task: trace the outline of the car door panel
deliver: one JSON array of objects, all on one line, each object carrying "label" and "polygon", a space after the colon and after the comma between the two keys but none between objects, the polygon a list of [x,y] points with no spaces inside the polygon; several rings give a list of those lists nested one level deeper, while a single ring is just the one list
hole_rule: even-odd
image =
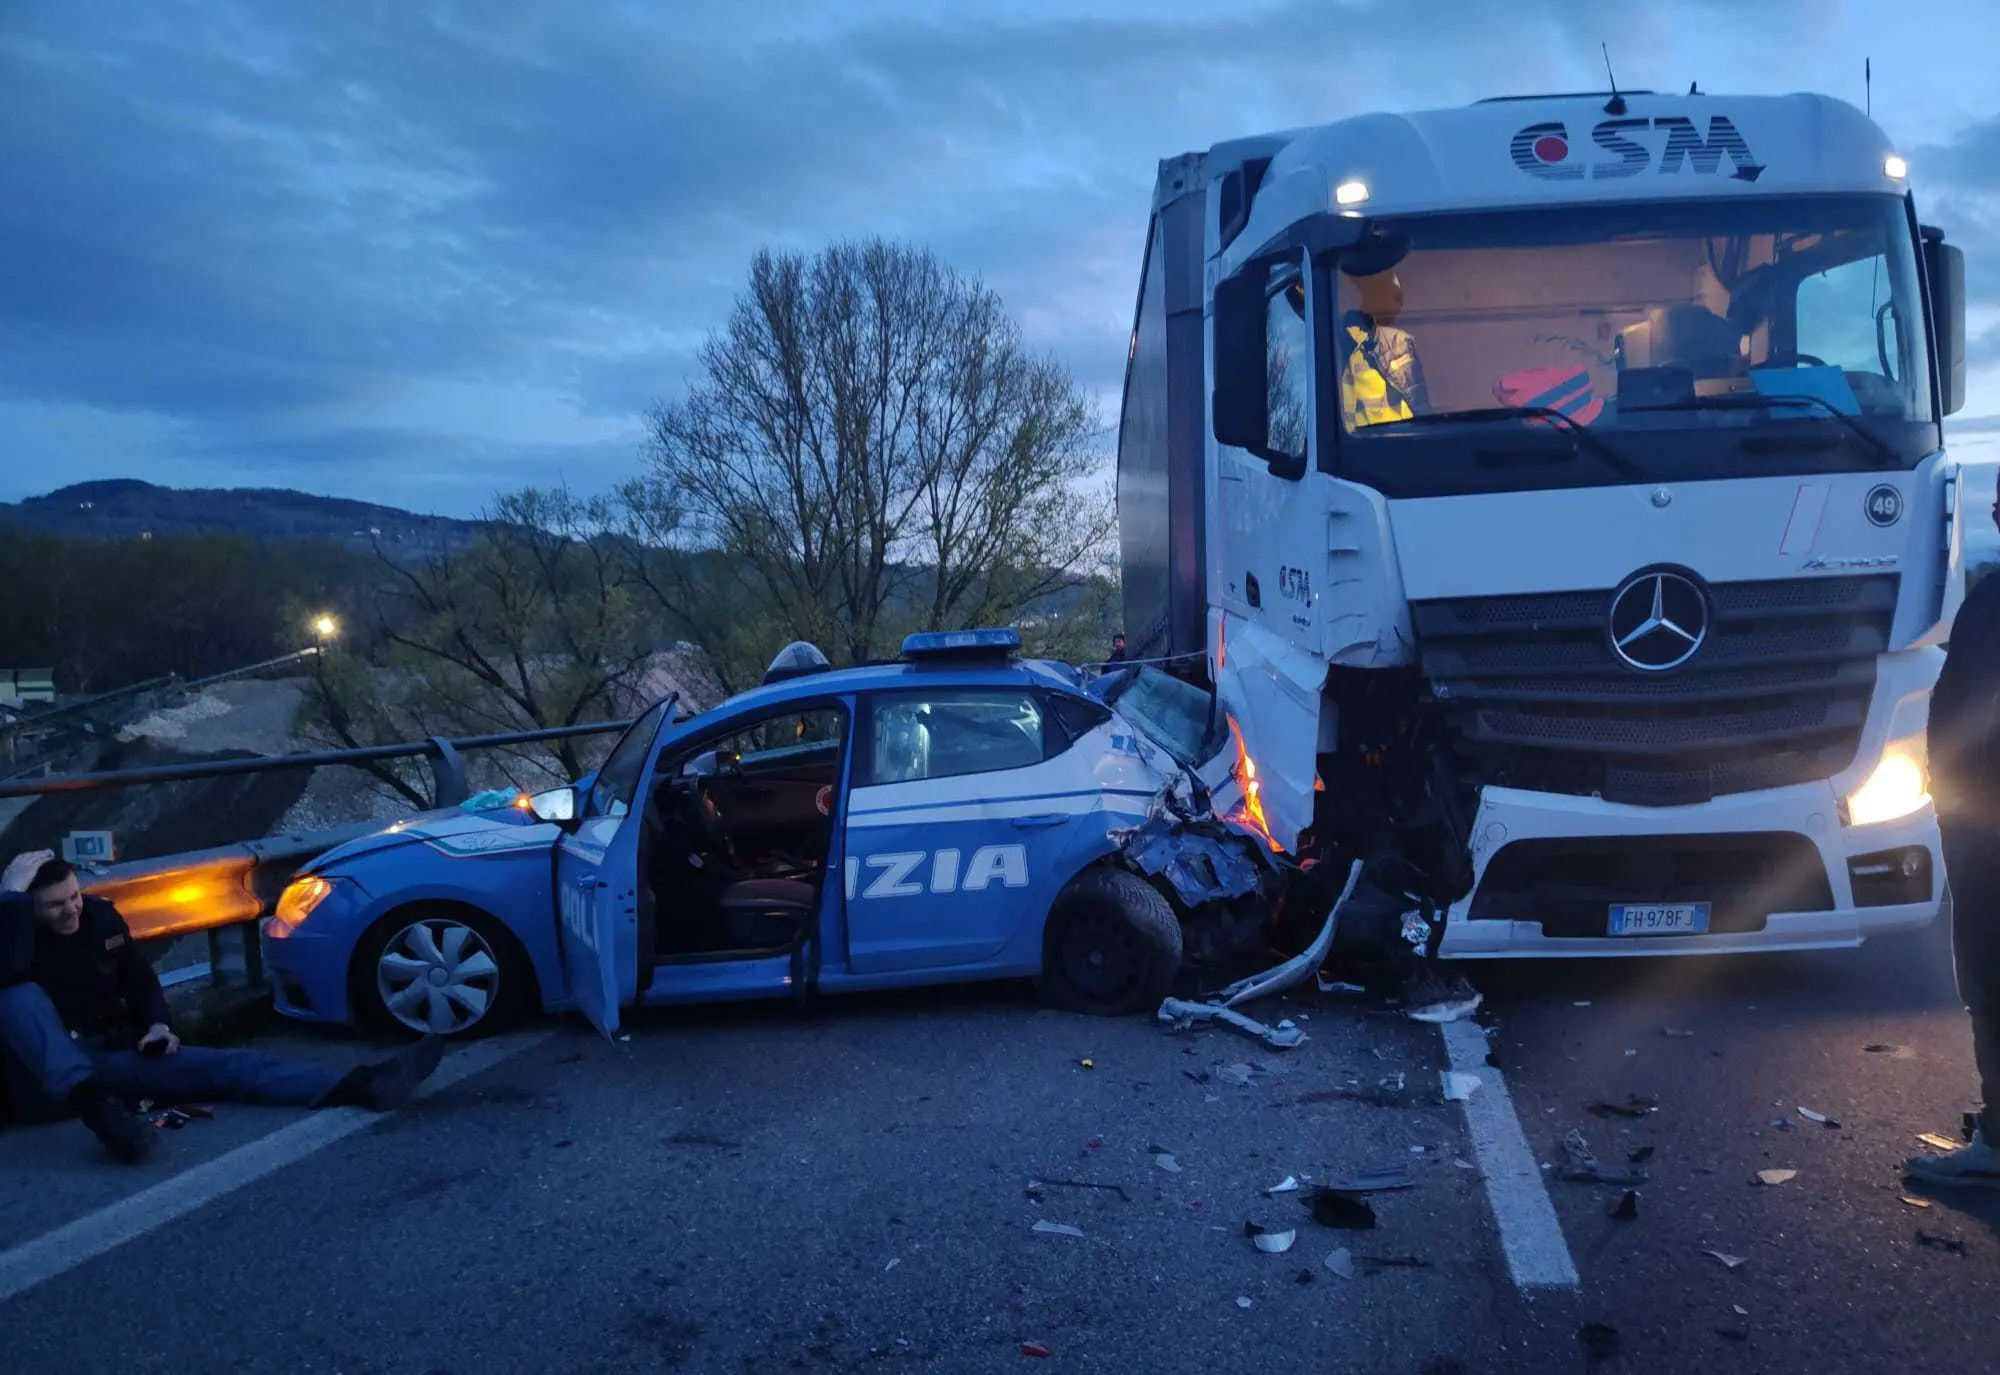
[{"label": "car door panel", "polygon": [[619,1009],[636,997],[638,977],[638,924],[635,849],[638,818],[601,816],[586,819],[558,842],[556,853],[559,942],[571,994],[582,1014],[607,1038],[615,1035],[620,1024]]}]

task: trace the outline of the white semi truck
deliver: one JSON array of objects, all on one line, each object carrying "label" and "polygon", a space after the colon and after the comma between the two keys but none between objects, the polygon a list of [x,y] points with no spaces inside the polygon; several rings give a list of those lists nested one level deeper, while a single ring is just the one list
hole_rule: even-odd
[{"label": "white semi truck", "polygon": [[1435,882],[1443,957],[1657,954],[1847,946],[1934,920],[1945,892],[1923,744],[1928,696],[1963,588],[1956,481],[1940,422],[1963,402],[1963,256],[1918,219],[1902,158],[1860,110],[1824,96],[1736,97],[1629,92],[1494,100],[1459,109],[1373,116],[1225,143],[1160,164],[1118,436],[1118,493],[1129,653],[1174,662],[1217,694],[1236,738],[1234,805],[1284,851],[1364,854],[1394,827]]}]

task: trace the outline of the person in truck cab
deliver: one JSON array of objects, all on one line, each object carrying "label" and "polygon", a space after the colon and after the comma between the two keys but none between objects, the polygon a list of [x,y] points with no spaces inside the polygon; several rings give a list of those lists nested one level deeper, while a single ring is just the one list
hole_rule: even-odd
[{"label": "person in truck cab", "polygon": [[1351,430],[1428,413],[1430,406],[1426,379],[1413,337],[1394,323],[1403,309],[1403,289],[1397,272],[1393,269],[1351,279],[1357,293],[1357,307],[1343,312],[1336,346],[1346,349],[1341,376],[1342,399]]},{"label": "person in truck cab", "polygon": [[443,1039],[431,1036],[384,1062],[347,1069],[244,1051],[182,1045],[157,976],[112,903],[84,895],[71,865],[43,850],[19,856],[0,878],[0,1103],[16,1120],[50,1120],[74,1114],[121,1160],[135,1164],[151,1153],[155,1128],[134,1112],[133,1100],[151,1099],[160,1104],[228,1101],[303,1107],[356,1106],[383,1112],[404,1103],[440,1062]]},{"label": "person in truck cab", "polygon": [[[2000,1185],[2000,575],[1989,573],[1969,591],[1954,621],[1946,661],[1932,693],[1928,726],[1928,752],[1951,902],[1951,931],[1959,994],[1968,1008],[1984,1105],[1970,1143],[1956,1150],[1913,1158],[1905,1164],[1909,1178],[1940,1185]],[[1991,519],[2000,527],[2000,497],[1997,493]]]}]

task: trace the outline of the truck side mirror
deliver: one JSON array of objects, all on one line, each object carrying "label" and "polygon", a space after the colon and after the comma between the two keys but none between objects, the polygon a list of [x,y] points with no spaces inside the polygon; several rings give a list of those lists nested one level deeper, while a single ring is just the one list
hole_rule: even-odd
[{"label": "truck side mirror", "polygon": [[1212,429],[1217,442],[1262,455],[1268,439],[1269,422],[1264,273],[1254,265],[1247,266],[1216,284],[1213,303],[1213,354]]},{"label": "truck side mirror", "polygon": [[1964,260],[1962,249],[1944,242],[1939,232],[1925,228],[1923,248],[1931,314],[1930,326],[1936,361],[1943,412],[1947,415],[1956,413],[1965,405],[1966,347]]}]

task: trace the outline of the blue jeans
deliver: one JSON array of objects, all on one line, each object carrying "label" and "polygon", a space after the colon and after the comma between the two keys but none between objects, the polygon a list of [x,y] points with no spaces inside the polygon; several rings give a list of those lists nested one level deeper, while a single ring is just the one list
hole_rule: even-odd
[{"label": "blue jeans", "polygon": [[42,987],[27,983],[0,989],[0,1063],[15,1116],[23,1118],[49,1118],[68,1114],[67,1096],[80,1084],[95,1076],[110,1092],[132,1099],[150,1098],[161,1105],[218,1101],[304,1107],[317,1106],[343,1077],[343,1070],[306,1062],[285,1060],[251,1051],[184,1046],[170,1056],[150,1057],[131,1050],[109,1050],[89,1040],[72,1038]]}]

